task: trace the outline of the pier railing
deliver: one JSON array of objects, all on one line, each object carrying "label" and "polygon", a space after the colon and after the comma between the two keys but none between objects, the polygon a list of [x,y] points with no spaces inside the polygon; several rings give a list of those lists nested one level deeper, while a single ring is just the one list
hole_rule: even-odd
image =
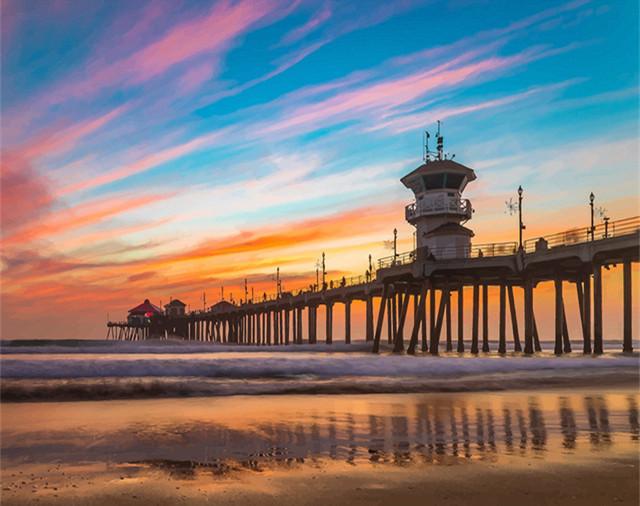
[{"label": "pier railing", "polygon": [[640,217],[636,216],[619,220],[612,222],[605,222],[595,225],[592,232],[591,227],[585,227],[575,228],[558,233],[534,238],[526,240],[524,244],[525,252],[530,253],[540,250],[572,245],[632,234],[640,231]]},{"label": "pier railing", "polygon": [[385,257],[378,260],[378,269],[386,268],[414,263],[418,256],[427,260],[441,260],[452,259],[475,258],[505,256],[514,255],[517,251],[517,243],[513,242],[502,242],[500,243],[490,243],[465,246],[434,248],[425,248],[421,251],[415,251],[407,252],[393,256]]}]

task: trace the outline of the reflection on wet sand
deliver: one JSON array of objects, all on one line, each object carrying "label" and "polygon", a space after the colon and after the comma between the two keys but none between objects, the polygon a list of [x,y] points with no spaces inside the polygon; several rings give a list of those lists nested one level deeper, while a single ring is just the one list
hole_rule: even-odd
[{"label": "reflection on wet sand", "polygon": [[[226,419],[213,405],[195,415],[187,410],[182,418],[159,422],[157,417],[148,421],[143,410],[121,423],[102,428],[97,414],[94,426],[74,422],[71,403],[66,426],[48,430],[14,426],[5,419],[2,436],[3,468],[26,463],[46,463],[103,462],[117,465],[130,464],[132,468],[155,467],[182,478],[196,470],[206,470],[214,474],[224,474],[238,467],[257,471],[270,466],[292,466],[328,460],[341,461],[354,466],[366,464],[405,466],[418,463],[452,463],[477,460],[496,461],[503,455],[548,459],[581,451],[637,451],[639,436],[637,394],[604,395],[548,394],[522,396],[516,394],[432,396],[417,395],[393,396],[354,397],[360,404],[352,410],[344,399],[337,406],[329,397],[303,398],[306,405],[271,416],[251,411],[251,400],[241,399],[249,405],[245,417]],[[160,409],[180,409],[180,403],[193,404],[194,400],[175,400]],[[52,404],[42,404],[44,410]],[[278,398],[272,398],[275,407]]]}]

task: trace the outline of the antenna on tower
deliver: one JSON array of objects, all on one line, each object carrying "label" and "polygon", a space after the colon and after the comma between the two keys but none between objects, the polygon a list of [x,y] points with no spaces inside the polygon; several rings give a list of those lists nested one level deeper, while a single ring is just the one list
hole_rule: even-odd
[{"label": "antenna on tower", "polygon": [[429,132],[425,130],[424,133],[423,157],[423,159],[425,163],[429,161],[430,161],[430,153],[428,144],[430,136]]},{"label": "antenna on tower", "polygon": [[439,119],[437,122],[438,127],[437,134],[437,159],[439,160],[443,160],[444,139],[442,135],[441,134],[441,123]]}]

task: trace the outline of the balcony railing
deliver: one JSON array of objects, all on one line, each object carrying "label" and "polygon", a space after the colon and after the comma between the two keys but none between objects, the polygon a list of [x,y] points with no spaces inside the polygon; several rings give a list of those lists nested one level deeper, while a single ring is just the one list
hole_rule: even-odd
[{"label": "balcony railing", "polygon": [[438,197],[436,198],[424,198],[406,206],[405,211],[406,220],[410,220],[417,217],[441,214],[452,214],[461,216],[466,219],[470,219],[473,211],[469,199],[462,199],[455,197]]}]

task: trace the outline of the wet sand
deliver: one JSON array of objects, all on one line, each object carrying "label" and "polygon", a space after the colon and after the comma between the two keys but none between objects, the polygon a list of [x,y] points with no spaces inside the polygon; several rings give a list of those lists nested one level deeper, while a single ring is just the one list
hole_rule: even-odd
[{"label": "wet sand", "polygon": [[582,504],[638,504],[640,428],[638,418],[639,396],[634,386],[607,390],[581,389],[488,393],[244,397],[52,403],[19,403],[2,405],[2,504],[236,504],[240,505],[355,504]]}]

